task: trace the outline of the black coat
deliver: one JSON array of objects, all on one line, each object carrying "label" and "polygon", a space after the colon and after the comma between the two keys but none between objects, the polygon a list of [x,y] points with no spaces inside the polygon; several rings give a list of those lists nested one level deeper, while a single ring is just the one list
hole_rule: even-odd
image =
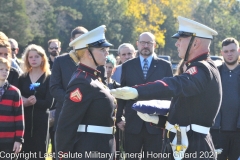
[{"label": "black coat", "polygon": [[63,54],[63,55],[56,57],[54,61],[52,69],[52,73],[50,77],[50,92],[53,97],[56,101],[55,107],[56,107],[55,117],[54,126],[54,131],[56,128],[57,124],[59,115],[61,111],[63,105],[65,93],[66,93],[67,86],[71,78],[71,77],[75,70],[76,72],[77,67],[75,63],[69,55],[70,54]]}]

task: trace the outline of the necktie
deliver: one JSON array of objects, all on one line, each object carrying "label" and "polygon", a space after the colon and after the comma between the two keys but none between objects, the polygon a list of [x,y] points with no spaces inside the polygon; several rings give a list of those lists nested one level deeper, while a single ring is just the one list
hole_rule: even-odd
[{"label": "necktie", "polygon": [[144,59],[143,63],[144,61],[143,70],[144,79],[146,79],[148,68],[148,60],[146,59]]}]

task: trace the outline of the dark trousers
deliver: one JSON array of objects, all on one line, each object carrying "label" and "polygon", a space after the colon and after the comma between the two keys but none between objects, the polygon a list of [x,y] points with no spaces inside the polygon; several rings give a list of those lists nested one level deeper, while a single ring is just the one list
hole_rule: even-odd
[{"label": "dark trousers", "polygon": [[[125,132],[125,146],[126,160],[130,159],[133,160],[133,159],[136,160],[140,159],[144,160],[145,159],[149,160],[154,159],[160,159],[156,157],[152,155],[155,154],[161,153],[162,143],[162,138],[163,140],[162,134],[163,132],[161,128],[161,134],[152,134],[148,133],[146,126],[144,124],[140,133],[138,134],[133,134]],[[133,156],[130,156],[131,153],[136,155]]]},{"label": "dark trousers", "polygon": [[[189,144],[184,156],[183,160],[194,160],[198,159],[209,160],[216,160],[217,154],[216,156],[215,151],[211,136],[210,134],[203,134],[195,132],[191,130],[187,132],[188,142]],[[168,132],[169,131],[165,130],[164,140],[162,150],[162,157],[159,158],[162,160],[174,160],[173,155],[173,153],[176,155],[176,152],[173,152],[170,144],[170,142],[172,142],[175,136],[175,133],[169,132],[170,138],[167,138]]]},{"label": "dark trousers", "polygon": [[[50,138],[49,143],[51,143],[52,149],[52,153],[55,153],[55,138],[54,140],[55,134],[55,129],[54,131],[52,126],[50,129],[49,127],[49,131],[50,137],[49,135]],[[52,158],[52,160],[55,160],[55,158]]]},{"label": "dark trousers", "polygon": [[240,132],[238,131],[221,131],[217,129],[211,129],[211,133],[216,150],[217,149],[222,148],[223,150],[221,154],[219,155],[218,156],[218,160],[237,160],[240,156]]}]

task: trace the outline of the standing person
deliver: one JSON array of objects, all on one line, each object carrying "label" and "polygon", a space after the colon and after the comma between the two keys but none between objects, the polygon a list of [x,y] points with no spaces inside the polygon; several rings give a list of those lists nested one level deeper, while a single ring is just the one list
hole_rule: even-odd
[{"label": "standing person", "polygon": [[[77,38],[69,44],[75,48],[75,54],[80,58],[80,63],[77,69],[74,73],[68,85],[62,111],[60,115],[56,133],[56,151],[66,155],[69,153],[77,153],[83,155],[80,157],[73,157],[77,159],[89,159],[88,154],[92,158],[97,159],[101,157],[96,156],[96,153],[103,153],[108,156],[101,159],[113,160],[115,150],[113,125],[114,127],[114,110],[116,107],[115,98],[110,94],[110,90],[100,81],[100,72],[96,69],[98,65],[105,65],[106,57],[109,53],[109,47],[113,45],[106,41],[104,33],[106,29],[104,25],[103,25]],[[63,154],[62,157],[65,159]]]},{"label": "standing person", "polygon": [[[139,53],[139,57],[129,60],[122,64],[121,86],[132,86],[153,81],[160,79],[164,77],[173,77],[171,66],[172,65],[168,62],[155,56],[154,50],[156,46],[155,37],[151,32],[145,32],[140,35],[137,44],[138,49]],[[137,101],[133,100],[129,101],[123,100],[119,100],[118,104],[116,124],[120,129],[125,131],[125,153],[141,153],[141,150],[145,152],[150,151],[148,152],[160,153],[161,149],[163,130],[156,128],[152,126],[148,122],[144,122],[131,107]],[[121,118],[123,115],[123,109],[125,109],[125,114],[126,124]],[[126,159],[138,159],[137,157],[131,158],[127,157]]]},{"label": "standing person", "polygon": [[107,85],[109,89],[113,89],[114,88],[113,85],[113,81],[111,77],[113,73],[113,71],[116,66],[116,60],[112,54],[110,55],[108,55],[107,58],[105,66],[106,70],[107,79],[106,80],[106,85]]},{"label": "standing person", "polygon": [[[1,57],[0,58],[0,129],[1,127],[0,134],[0,149],[1,153],[6,153],[2,156],[4,156],[13,152],[18,154],[21,150],[23,141],[24,127],[23,108],[21,94],[19,90],[15,87],[9,84],[7,80],[8,75],[10,70],[10,65],[9,61]],[[2,158],[5,160],[9,159],[10,160],[12,158]]]},{"label": "standing person", "polygon": [[239,44],[237,40],[233,38],[227,38],[222,41],[222,48],[221,53],[224,59],[224,63],[218,67],[221,76],[222,86],[222,90],[223,94],[221,107],[217,117],[214,125],[211,130],[211,134],[213,139],[214,144],[217,149],[222,148],[222,153],[218,157],[219,160],[237,160],[240,156],[240,103],[239,99],[240,95],[240,66],[238,62],[239,55],[240,53]]},{"label": "standing person", "polygon": [[18,54],[19,50],[18,46],[18,42],[14,39],[13,38],[9,38],[8,40],[11,45],[12,55],[12,61],[11,66],[14,68],[21,74],[23,73],[22,68],[21,70],[20,65],[22,65],[22,62],[19,60],[18,59],[16,55]]},{"label": "standing person", "polygon": [[207,160],[212,159],[216,159],[216,155],[211,136],[209,132],[212,125],[213,125],[221,103],[222,95],[220,75],[217,68],[209,56],[209,48],[213,35],[217,35],[216,31],[204,25],[192,20],[178,16],[179,26],[179,31],[172,38],[177,38],[177,42],[175,44],[179,53],[179,57],[185,60],[187,68],[185,72],[174,77],[166,77],[160,80],[146,84],[142,84],[134,87],[135,88],[128,87],[116,89],[111,92],[115,97],[125,99],[131,99],[146,100],[173,97],[169,113],[167,118],[166,127],[164,122],[165,117],[161,116],[154,116],[138,113],[139,116],[146,121],[154,123],[163,128],[165,127],[165,135],[162,152],[168,154],[168,156],[158,158],[174,159],[182,159],[182,156],[187,156],[191,159],[203,159]]},{"label": "standing person", "polygon": [[118,54],[120,58],[120,63],[121,61],[120,65],[119,65],[116,67],[114,72],[112,76],[112,79],[116,81],[118,83],[122,83],[120,82],[121,80],[122,68],[122,64],[128,60],[134,58],[135,58],[136,54],[136,53],[135,49],[133,45],[129,43],[125,43],[121,44],[118,48]]},{"label": "standing person", "polygon": [[53,99],[50,94],[49,87],[50,72],[48,60],[44,50],[42,47],[34,44],[30,44],[25,50],[23,54],[24,66],[24,73],[19,79],[19,88],[22,94],[24,109],[25,125],[26,123],[25,129],[24,142],[22,150],[25,153],[36,153],[36,159],[43,159],[42,155],[47,152],[48,128],[48,116],[49,118],[48,109],[51,107]]},{"label": "standing person", "polygon": [[[77,68],[78,62],[79,64],[79,60],[76,56],[73,50],[68,53],[70,54],[64,54],[59,56],[54,59],[54,61],[52,69],[52,73],[50,77],[50,92],[53,97],[56,101],[55,108],[56,108],[54,120],[54,124],[53,128],[50,132],[50,135],[52,147],[52,152],[55,152],[54,134],[57,126],[58,118],[62,108],[65,94],[66,94],[66,89],[69,82],[73,73]],[[79,36],[83,34],[88,32],[88,30],[81,26],[77,26],[79,27],[74,28],[71,33],[71,37],[70,41],[74,40],[75,39]]]},{"label": "standing person", "polygon": [[61,42],[57,39],[50,39],[48,42],[48,51],[50,55],[49,54],[49,59],[50,69],[52,69],[53,63],[55,58],[60,55],[61,49]]},{"label": "standing person", "polygon": [[[10,42],[9,44],[8,37],[2,32],[0,32],[0,42],[1,40],[0,47],[0,57],[2,57],[8,60],[12,63],[12,52]],[[17,88],[18,84],[18,81],[20,74],[15,68],[11,66],[10,71],[8,78],[9,79],[7,79],[10,84],[16,86]]]}]

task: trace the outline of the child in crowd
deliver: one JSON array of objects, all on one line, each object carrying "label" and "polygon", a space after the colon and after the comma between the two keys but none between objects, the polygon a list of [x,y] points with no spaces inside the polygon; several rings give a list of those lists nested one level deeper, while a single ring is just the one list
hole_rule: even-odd
[{"label": "child in crowd", "polygon": [[[22,97],[21,99],[21,94],[18,88],[9,84],[7,80],[9,74],[10,68],[10,64],[8,60],[4,58],[0,57],[0,148],[1,154],[5,155],[7,155],[3,153],[19,153],[21,150],[22,145],[23,141],[24,127],[23,108]],[[6,159],[12,159],[10,158],[3,158]]]}]

